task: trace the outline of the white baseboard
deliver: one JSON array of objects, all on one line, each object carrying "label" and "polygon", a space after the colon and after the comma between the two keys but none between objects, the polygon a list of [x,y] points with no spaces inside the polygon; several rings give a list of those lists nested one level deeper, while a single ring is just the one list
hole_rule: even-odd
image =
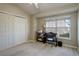
[{"label": "white baseboard", "polygon": [[63,44],[63,46],[71,48],[73,48],[77,49],[77,47],[76,46],[66,45],[68,44]]}]

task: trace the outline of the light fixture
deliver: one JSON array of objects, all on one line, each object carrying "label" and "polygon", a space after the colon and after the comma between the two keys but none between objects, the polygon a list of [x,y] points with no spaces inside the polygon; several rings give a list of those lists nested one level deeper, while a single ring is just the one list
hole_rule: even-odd
[{"label": "light fixture", "polygon": [[35,7],[38,8],[39,8],[38,3],[34,3]]},{"label": "light fixture", "polygon": [[30,3],[30,4],[35,6],[35,8],[39,8],[38,3]]}]

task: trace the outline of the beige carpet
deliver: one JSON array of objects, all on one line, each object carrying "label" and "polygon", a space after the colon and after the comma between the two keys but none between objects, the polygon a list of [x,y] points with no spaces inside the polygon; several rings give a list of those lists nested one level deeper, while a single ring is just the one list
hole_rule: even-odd
[{"label": "beige carpet", "polygon": [[36,42],[38,43],[27,43],[19,45],[16,46],[2,51],[0,51],[0,55],[3,56],[78,56],[79,54],[77,50],[75,49],[64,47],[53,47],[55,46],[51,47],[51,45],[47,44],[40,43]]}]

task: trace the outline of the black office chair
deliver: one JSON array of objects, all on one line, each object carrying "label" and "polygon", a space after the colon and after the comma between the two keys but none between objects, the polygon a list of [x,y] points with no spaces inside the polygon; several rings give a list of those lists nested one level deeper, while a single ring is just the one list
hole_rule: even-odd
[{"label": "black office chair", "polygon": [[53,45],[57,46],[57,39],[56,35],[58,34],[50,32],[48,33],[47,34],[47,43],[49,44],[53,44],[51,45],[55,44]]}]

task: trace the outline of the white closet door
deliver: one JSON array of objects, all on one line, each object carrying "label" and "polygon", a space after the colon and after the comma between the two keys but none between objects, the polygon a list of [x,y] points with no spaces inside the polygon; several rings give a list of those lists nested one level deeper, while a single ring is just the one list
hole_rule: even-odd
[{"label": "white closet door", "polygon": [[[7,26],[6,20],[8,17],[7,18],[5,14],[1,14],[0,12],[0,49],[2,49],[7,48],[8,44],[8,40],[7,42],[8,39],[6,31],[6,24]],[[4,17],[5,17],[5,18],[4,19]]]},{"label": "white closet door", "polygon": [[16,42],[15,40],[16,44],[19,44],[25,42],[25,19],[17,17],[15,19],[15,38]]},{"label": "white closet door", "polygon": [[25,19],[23,18],[17,17],[12,15],[0,13],[0,50],[7,49],[5,48],[11,47],[17,44],[19,44],[25,42]]},{"label": "white closet door", "polygon": [[13,30],[13,19],[12,21],[13,18],[14,17],[7,14],[4,14],[0,13],[0,50],[7,48],[14,43],[13,39],[14,41],[13,37],[14,39]]},{"label": "white closet door", "polygon": [[14,16],[11,15],[10,14],[7,22],[9,24],[5,27],[8,29],[6,29],[8,36],[8,47],[14,46],[15,42],[14,29]]}]

